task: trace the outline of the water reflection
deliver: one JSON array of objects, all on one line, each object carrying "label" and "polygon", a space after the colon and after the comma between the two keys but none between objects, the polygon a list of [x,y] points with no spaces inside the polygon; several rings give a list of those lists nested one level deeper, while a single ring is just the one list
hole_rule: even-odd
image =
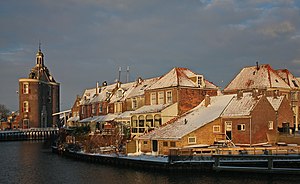
[{"label": "water reflection", "polygon": [[50,149],[43,147],[43,143],[39,142],[0,142],[0,149],[1,168],[0,173],[0,183],[40,184],[41,183],[95,183],[116,184],[120,183],[155,184],[159,183],[166,184],[217,184],[221,183],[232,184],[237,184],[241,183],[246,184],[282,184],[299,183],[300,179],[300,176],[280,175],[248,174],[222,173],[218,173],[196,172],[192,173],[172,172],[156,172],[143,170],[139,170],[127,168],[119,168],[112,166],[81,162],[61,157],[51,153]]}]

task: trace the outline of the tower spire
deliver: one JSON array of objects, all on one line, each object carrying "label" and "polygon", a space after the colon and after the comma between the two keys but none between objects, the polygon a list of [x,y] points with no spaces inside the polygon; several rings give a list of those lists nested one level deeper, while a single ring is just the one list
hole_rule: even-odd
[{"label": "tower spire", "polygon": [[39,46],[38,47],[40,53],[41,51],[41,41],[39,39]]}]

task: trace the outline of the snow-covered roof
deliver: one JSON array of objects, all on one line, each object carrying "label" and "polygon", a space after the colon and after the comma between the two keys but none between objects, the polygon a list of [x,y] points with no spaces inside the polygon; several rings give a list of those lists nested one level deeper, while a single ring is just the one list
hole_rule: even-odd
[{"label": "snow-covered roof", "polygon": [[261,98],[263,96],[257,96],[257,98],[253,97],[252,94],[253,93],[245,93],[244,92],[243,97],[238,98],[237,96],[234,97],[230,103],[226,108],[222,114],[221,116],[224,117],[245,116],[247,116],[251,114],[251,112]]},{"label": "snow-covered roof", "polygon": [[226,92],[230,91],[243,90],[249,90],[255,88],[259,89],[274,88],[279,88],[290,89],[289,85],[277,74],[277,72],[272,69],[270,65],[266,64],[264,65],[255,66],[247,67],[243,68],[240,72],[228,85],[224,90]]},{"label": "snow-covered roof", "polygon": [[159,80],[152,85],[149,89],[149,90],[153,89],[157,89],[171,87],[179,86],[192,87],[197,87],[198,84],[190,79],[193,77],[196,77],[197,74],[186,68],[174,68],[166,74],[159,78]]},{"label": "snow-covered roof", "polygon": [[[119,88],[117,89],[116,89],[115,93],[111,96],[110,101],[110,103],[113,103],[119,101],[124,101],[130,93],[134,88],[134,86],[135,82],[132,82],[128,83],[120,84]],[[120,92],[122,94],[119,94],[119,90]]]},{"label": "snow-covered roof", "polygon": [[130,92],[127,97],[127,98],[131,98],[140,96],[144,95],[144,91],[146,90],[154,83],[159,79],[157,76],[156,78],[152,78],[138,81],[136,83],[134,86],[135,86]]},{"label": "snow-covered roof", "polygon": [[285,69],[278,69],[280,70],[276,70],[277,74],[293,89],[300,89],[300,83],[299,81],[289,70]]},{"label": "snow-covered roof", "polygon": [[79,120],[79,116],[74,116],[76,117],[71,117],[66,121],[71,122],[74,121],[72,122],[77,122]]},{"label": "snow-covered roof", "polygon": [[89,103],[90,103],[90,102],[93,98],[96,93],[96,88],[92,88],[88,89],[85,89],[85,90],[80,101],[80,105],[85,105]]},{"label": "snow-covered roof", "polygon": [[93,97],[94,98],[90,100],[90,103],[92,103],[104,101],[109,98],[107,95],[107,93],[112,93],[112,92],[116,87],[116,83],[113,84],[105,86],[99,87],[100,90],[99,93],[94,95]]},{"label": "snow-covered roof", "polygon": [[120,114],[115,118],[116,120],[129,119],[131,118],[131,113],[135,112],[133,111],[126,111]]},{"label": "snow-covered roof", "polygon": [[268,100],[274,109],[275,111],[279,111],[278,110],[284,98],[284,96],[278,96],[276,97],[267,97]]},{"label": "snow-covered roof", "polygon": [[98,118],[94,121],[98,122],[102,122],[111,121],[115,119],[117,117],[118,117],[119,114],[114,114],[110,113],[110,114],[99,116],[96,117]]},{"label": "snow-covered roof", "polygon": [[92,116],[94,117],[89,117],[81,120],[78,122],[83,123],[88,123],[94,121],[99,117],[97,116]]},{"label": "snow-covered roof", "polygon": [[186,135],[203,126],[219,118],[221,114],[225,108],[235,95],[223,95],[219,96],[210,97],[210,104],[205,108],[205,101],[202,101],[198,106],[186,113],[181,116],[176,120],[172,123],[167,124],[140,137],[137,139],[157,139],[174,140],[179,139]]},{"label": "snow-covered roof", "polygon": [[133,112],[131,113],[134,114],[138,114],[151,113],[155,113],[160,112],[164,109],[171,105],[172,104],[159,104],[157,105],[145,105],[141,107]]}]

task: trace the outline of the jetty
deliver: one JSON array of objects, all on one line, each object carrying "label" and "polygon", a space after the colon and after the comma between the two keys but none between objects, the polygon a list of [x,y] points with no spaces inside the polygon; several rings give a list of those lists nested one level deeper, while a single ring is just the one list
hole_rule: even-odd
[{"label": "jetty", "polygon": [[0,141],[19,141],[38,140],[44,140],[51,139],[57,136],[59,132],[59,129],[57,128],[32,128],[30,129],[11,130],[5,131],[0,131]]}]

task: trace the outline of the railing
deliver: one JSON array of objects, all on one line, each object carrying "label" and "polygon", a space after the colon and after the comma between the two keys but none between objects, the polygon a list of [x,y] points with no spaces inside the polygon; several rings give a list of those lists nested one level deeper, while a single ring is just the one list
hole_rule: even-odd
[{"label": "railing", "polygon": [[229,148],[171,148],[169,154],[172,156],[192,156],[190,155],[197,156],[202,156],[223,155],[289,155],[294,154],[300,155],[300,146],[277,146],[275,147],[254,147],[240,148],[242,147],[235,148],[237,147]]}]

